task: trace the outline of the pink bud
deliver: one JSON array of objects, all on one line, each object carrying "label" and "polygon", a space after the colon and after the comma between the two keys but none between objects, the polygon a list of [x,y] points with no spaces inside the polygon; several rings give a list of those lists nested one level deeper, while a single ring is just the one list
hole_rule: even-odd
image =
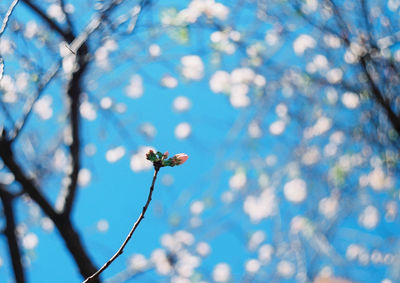
[{"label": "pink bud", "polygon": [[176,165],[180,165],[184,163],[188,159],[188,155],[184,153],[178,153],[180,154],[176,154],[174,157],[174,158],[176,161]]},{"label": "pink bud", "polygon": [[163,155],[163,159],[167,159],[169,154],[169,153],[167,150]]}]

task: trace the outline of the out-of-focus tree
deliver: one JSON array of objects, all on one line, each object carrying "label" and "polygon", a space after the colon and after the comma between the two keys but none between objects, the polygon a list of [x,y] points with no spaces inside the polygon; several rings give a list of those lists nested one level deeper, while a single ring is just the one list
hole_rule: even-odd
[{"label": "out-of-focus tree", "polygon": [[[196,0],[185,3],[174,1],[46,1],[20,0],[9,19],[0,41],[0,53],[3,59],[1,95],[0,195],[3,211],[4,233],[16,281],[23,282],[29,261],[45,261],[50,268],[54,263],[51,259],[29,256],[29,251],[37,249],[39,225],[47,232],[55,228],[83,278],[89,277],[113,253],[99,254],[92,244],[87,249],[74,221],[86,226],[104,208],[111,218],[97,222],[97,231],[117,232],[107,227],[118,222],[110,216],[118,208],[135,203],[140,209],[142,193],[136,189],[127,199],[122,189],[133,178],[126,175],[127,165],[120,162],[129,154],[136,187],[147,187],[146,172],[152,165],[145,160],[146,145],[184,151],[191,155],[186,179],[174,181],[170,174],[163,175],[162,186],[171,188],[170,196],[155,204],[154,215],[146,221],[167,225],[168,231],[154,232],[161,242],[145,242],[149,248],[139,252],[133,246],[126,260],[103,274],[111,282],[122,282],[141,276],[154,281],[165,277],[174,282],[240,281],[249,282],[395,282],[400,279],[398,252],[398,165],[400,124],[399,99],[399,1],[381,1],[239,1]],[[112,192],[103,188],[114,184],[107,162],[118,168],[113,174],[124,178]],[[90,186],[91,193],[83,194],[79,205],[78,187]],[[4,16],[15,0],[0,5]],[[154,239],[152,228],[142,227],[149,239]],[[88,243],[99,238],[84,234]],[[106,249],[116,249],[110,243]],[[118,233],[112,237],[123,239]]]}]

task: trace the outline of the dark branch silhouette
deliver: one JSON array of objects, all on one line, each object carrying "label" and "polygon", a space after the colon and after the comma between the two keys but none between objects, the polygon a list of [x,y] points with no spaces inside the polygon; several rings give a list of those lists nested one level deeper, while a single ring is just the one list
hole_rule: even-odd
[{"label": "dark branch silhouette", "polygon": [[23,170],[15,159],[11,149],[11,145],[4,132],[0,141],[0,157],[9,170],[14,174],[16,181],[20,184],[22,189],[32,200],[36,202],[46,215],[52,220],[63,239],[69,251],[70,252],[79,268],[80,272],[85,278],[97,270],[89,257],[80,237],[73,226],[68,215],[64,215],[57,212],[41,192],[35,183],[35,180],[26,176]]},{"label": "dark branch silhouette", "polygon": [[2,203],[3,211],[6,222],[6,226],[4,232],[5,237],[6,235],[8,245],[9,253],[11,260],[14,273],[15,283],[25,283],[25,272],[22,264],[22,260],[20,248],[18,243],[18,239],[16,231],[16,220],[13,203],[14,196],[6,190],[2,184],[0,184],[0,199]]}]

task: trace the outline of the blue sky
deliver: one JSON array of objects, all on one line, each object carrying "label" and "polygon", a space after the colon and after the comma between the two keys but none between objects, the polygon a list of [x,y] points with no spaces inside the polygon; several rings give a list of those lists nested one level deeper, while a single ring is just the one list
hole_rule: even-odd
[{"label": "blue sky", "polygon": [[[113,31],[105,24],[88,39],[93,57],[84,80],[80,111],[82,118],[82,165],[79,190],[72,217],[91,257],[99,267],[116,252],[139,215],[146,200],[153,173],[144,156],[149,147],[172,154],[184,152],[190,159],[182,166],[161,169],[149,211],[122,255],[101,275],[114,283],[130,272],[143,273],[126,282],[312,282],[319,276],[343,277],[356,282],[396,282],[398,278],[398,215],[389,213],[398,206],[398,179],[391,167],[385,167],[379,148],[355,137],[352,132],[369,103],[357,94],[343,91],[339,83],[354,73],[344,60],[342,47],[333,50],[330,58],[321,47],[323,35],[297,18],[292,18],[284,3],[266,3],[270,10],[280,12],[286,23],[271,17],[264,21],[256,16],[257,6],[246,2],[241,5],[232,1],[159,1],[142,12],[133,33],[125,34],[135,19],[135,1],[126,1],[110,16],[113,23],[130,13],[129,20]],[[72,58],[59,36],[46,31],[47,27],[20,2],[11,17],[21,23],[21,33],[13,32],[9,26],[1,42],[12,43],[10,48],[3,47],[6,79],[0,85],[4,102],[14,119],[21,117],[22,106],[36,88],[35,74],[48,71],[51,66],[59,64],[59,74],[45,89],[15,147],[27,170],[38,162],[50,172],[41,179],[41,187],[52,203],[57,204],[68,166],[67,102],[64,95]],[[35,204],[25,199],[17,200],[20,239],[28,282],[81,282],[82,278],[56,230]],[[94,7],[104,1],[66,1],[77,33],[81,32],[95,13]],[[12,271],[7,252],[6,241],[0,241],[0,281],[12,282]],[[56,2],[40,3],[46,13],[62,26],[66,24]],[[340,80],[329,87],[307,84],[313,68],[328,80]],[[319,13],[318,1],[306,1],[303,8]],[[18,54],[31,56],[33,68],[23,64]],[[28,73],[25,88],[16,78],[22,73]],[[165,255],[173,256],[176,261],[173,268],[166,263]],[[1,112],[0,122],[10,128],[10,120]],[[15,90],[17,101],[9,101],[12,86]],[[8,182],[11,191],[19,188],[15,182]],[[10,2],[0,5],[3,15]],[[0,172],[7,174],[7,169],[0,165]]]}]

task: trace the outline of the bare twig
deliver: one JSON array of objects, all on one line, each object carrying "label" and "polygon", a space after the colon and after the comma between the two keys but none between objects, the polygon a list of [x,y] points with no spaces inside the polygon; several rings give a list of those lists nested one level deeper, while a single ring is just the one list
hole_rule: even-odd
[{"label": "bare twig", "polygon": [[131,230],[124,241],[119,249],[101,268],[95,273],[86,279],[83,283],[87,283],[90,282],[111,265],[112,262],[122,254],[125,247],[142,220],[143,220],[146,212],[151,201],[155,183],[160,167],[155,164],[154,167],[155,170],[151,186],[149,192],[147,200],[144,206],[140,215],[134,224]]}]

